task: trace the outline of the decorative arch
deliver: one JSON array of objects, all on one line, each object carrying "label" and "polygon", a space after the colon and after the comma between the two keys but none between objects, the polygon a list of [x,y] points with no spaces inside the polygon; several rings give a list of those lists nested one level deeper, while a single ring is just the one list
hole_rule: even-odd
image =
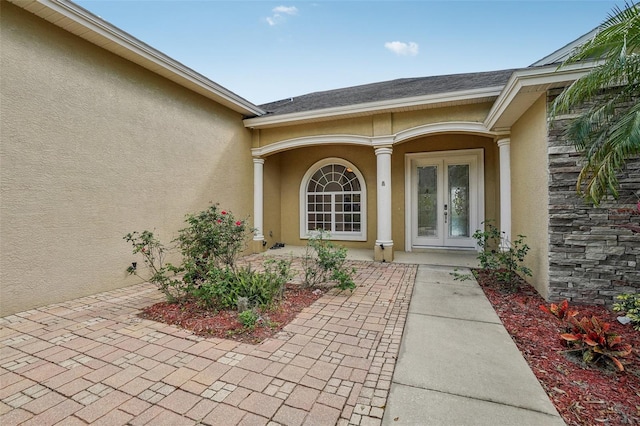
[{"label": "decorative arch", "polygon": [[366,241],[367,217],[366,183],[362,174],[353,164],[343,158],[331,157],[319,161],[312,165],[305,174],[300,184],[300,238],[307,239],[316,229],[322,229],[330,233],[332,240]]},{"label": "decorative arch", "polygon": [[264,157],[284,151],[305,147],[328,145],[353,145],[366,146],[374,148],[380,145],[396,145],[418,137],[441,134],[470,134],[494,138],[498,136],[497,132],[489,131],[483,123],[459,121],[452,121],[426,124],[400,131],[394,134],[381,136],[369,136],[334,134],[307,136],[279,141],[259,148],[252,148],[253,157]]},{"label": "decorative arch", "polygon": [[304,147],[339,144],[346,145],[350,145],[371,146],[371,138],[364,136],[333,134],[326,135],[310,136],[290,139],[276,142],[259,148],[252,149],[252,155],[260,157],[268,156],[280,152]]},{"label": "decorative arch", "polygon": [[497,135],[496,132],[489,131],[483,123],[458,121],[444,122],[426,124],[401,131],[394,134],[394,145],[402,143],[418,137],[442,134],[468,134],[488,137],[493,138]]}]

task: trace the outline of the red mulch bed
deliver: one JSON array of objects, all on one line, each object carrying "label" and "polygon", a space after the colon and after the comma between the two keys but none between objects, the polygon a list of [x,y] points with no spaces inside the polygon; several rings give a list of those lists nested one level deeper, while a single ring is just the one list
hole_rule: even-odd
[{"label": "red mulch bed", "polygon": [[618,372],[611,367],[601,367],[585,364],[577,357],[563,353],[567,349],[559,335],[562,331],[559,323],[555,317],[540,310],[539,306],[546,303],[530,285],[522,283],[516,292],[500,289],[481,271],[476,271],[479,283],[505,326],[558,411],[568,425],[623,425],[640,424],[640,332],[633,329],[631,325],[622,325],[616,319],[619,314],[603,306],[572,306],[579,311],[577,318],[595,316],[604,321],[611,323],[611,330],[622,336],[623,342],[633,345],[633,354],[621,359],[626,371]]},{"label": "red mulch bed", "polygon": [[285,288],[284,297],[278,306],[271,309],[259,311],[260,319],[253,329],[245,328],[239,320],[237,310],[225,310],[215,311],[203,308],[194,300],[188,300],[175,303],[161,302],[143,309],[139,317],[181,327],[201,336],[228,339],[254,344],[274,335],[290,322],[304,309],[322,296],[323,291],[310,288],[303,288],[297,285],[287,284]]}]

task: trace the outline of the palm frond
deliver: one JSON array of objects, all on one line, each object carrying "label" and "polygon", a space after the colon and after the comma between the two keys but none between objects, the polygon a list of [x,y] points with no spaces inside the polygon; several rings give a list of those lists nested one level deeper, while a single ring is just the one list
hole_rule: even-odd
[{"label": "palm frond", "polygon": [[576,49],[560,68],[582,61],[597,61],[597,65],[588,73],[575,81],[560,94],[551,104],[549,115],[552,120],[560,114],[580,108],[583,112],[567,127],[567,137],[585,158],[576,183],[576,191],[597,205],[608,193],[617,198],[619,183],[617,175],[624,167],[629,158],[640,155],[640,48],[640,5],[626,2],[624,10],[616,7],[601,25],[593,38]]}]

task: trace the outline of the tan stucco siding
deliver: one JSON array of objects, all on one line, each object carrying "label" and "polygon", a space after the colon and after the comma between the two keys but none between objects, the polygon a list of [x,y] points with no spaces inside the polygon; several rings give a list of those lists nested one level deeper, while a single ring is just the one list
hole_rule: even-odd
[{"label": "tan stucco siding", "polygon": [[281,208],[282,204],[281,198],[282,196],[282,186],[281,155],[273,155],[266,159],[264,165],[263,194],[263,223],[264,227],[263,232],[264,237],[267,244],[267,248],[272,247],[274,243],[283,241],[282,236]]},{"label": "tan stucco siding", "polygon": [[299,125],[295,125],[273,128],[263,129],[259,130],[260,134],[260,146],[266,146],[276,142],[310,136],[323,135],[350,135],[373,136],[373,125],[371,117],[359,117],[356,118],[328,121]]},{"label": "tan stucco siding", "polygon": [[526,235],[525,241],[531,248],[526,260],[526,265],[532,269],[533,277],[529,280],[543,297],[547,298],[548,288],[548,243],[548,182],[547,127],[545,97],[543,94],[530,109],[512,126],[510,150],[511,154],[511,170],[512,184],[511,188],[512,206],[512,236]]},{"label": "tan stucco siding", "polygon": [[487,115],[492,105],[491,103],[482,103],[478,104],[462,105],[443,108],[436,108],[398,113],[394,113],[392,118],[393,122],[392,133],[397,133],[401,131],[427,124],[442,123],[455,121],[476,122],[483,122]]},{"label": "tan stucco siding", "polygon": [[136,283],[137,279],[125,276],[125,268],[136,259],[122,236],[133,230],[154,229],[165,242],[169,242],[183,225],[184,214],[205,208],[210,201],[218,201],[242,217],[252,213],[252,172],[250,132],[243,128],[240,115],[82,40],[6,2],[2,2],[1,25],[2,61],[0,67],[1,112],[0,179],[0,259],[1,315]]},{"label": "tan stucco siding", "polygon": [[[367,242],[351,242],[345,241],[340,243],[348,247],[371,248],[376,238],[376,189],[375,185],[376,179],[376,159],[373,149],[365,147],[333,145],[329,147],[311,147],[288,151],[278,154],[281,173],[281,233],[283,241],[288,244],[299,245],[305,245],[307,241],[300,238],[300,186],[305,174],[314,163],[329,157],[337,157],[352,163],[363,175],[367,188]],[[267,157],[265,164],[271,161],[271,157]]]}]

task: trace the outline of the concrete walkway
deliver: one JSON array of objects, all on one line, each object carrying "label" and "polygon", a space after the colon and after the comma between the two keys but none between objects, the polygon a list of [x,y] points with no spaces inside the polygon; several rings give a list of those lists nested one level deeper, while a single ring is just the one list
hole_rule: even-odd
[{"label": "concrete walkway", "polygon": [[476,281],[454,281],[450,273],[453,268],[421,265],[418,270],[400,351],[383,420],[384,425],[559,425],[564,423],[504,327]]}]

